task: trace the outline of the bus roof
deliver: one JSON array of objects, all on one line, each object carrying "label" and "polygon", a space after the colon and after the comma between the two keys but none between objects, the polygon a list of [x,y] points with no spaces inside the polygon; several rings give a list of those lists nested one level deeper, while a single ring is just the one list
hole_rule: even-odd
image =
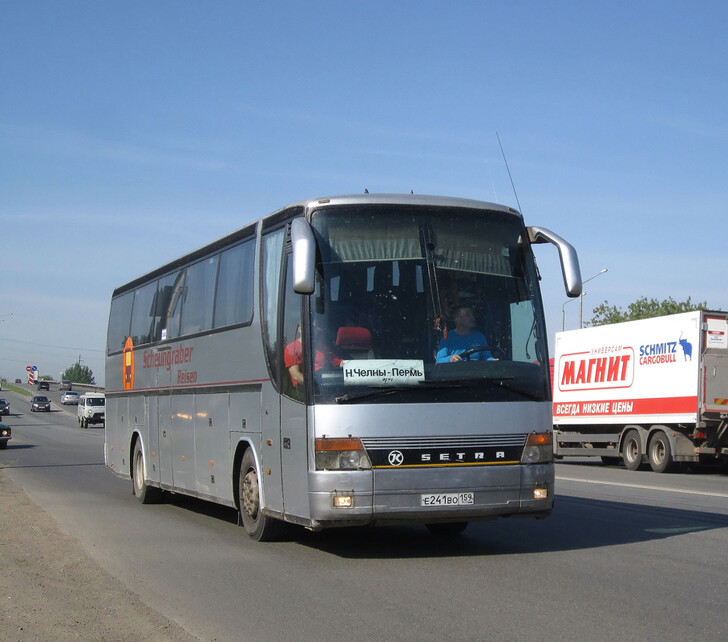
[{"label": "bus roof", "polygon": [[451,197],[414,194],[374,194],[364,193],[366,194],[347,195],[323,197],[305,200],[282,209],[298,206],[302,206],[307,210],[314,209],[322,205],[345,205],[376,204],[436,206],[442,206],[493,210],[497,210],[521,216],[518,211],[507,206],[479,200]]},{"label": "bus roof", "polygon": [[321,207],[356,205],[399,205],[441,207],[453,207],[499,211],[521,217],[520,212],[513,208],[495,203],[470,199],[429,195],[409,194],[390,194],[386,193],[376,194],[366,193],[362,194],[322,197],[304,200],[286,206],[226,235],[142,275],[115,289],[111,297],[115,297],[134,288],[204,257],[218,250],[242,240],[253,237],[260,222],[264,227],[295,214],[297,210],[302,214]]}]

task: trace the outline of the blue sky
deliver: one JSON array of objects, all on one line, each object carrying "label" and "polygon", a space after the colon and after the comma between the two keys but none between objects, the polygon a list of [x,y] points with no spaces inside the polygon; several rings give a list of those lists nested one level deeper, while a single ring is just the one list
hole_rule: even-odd
[{"label": "blue sky", "polygon": [[[1,251],[0,376],[24,378],[26,364],[55,376],[81,358],[101,383],[109,300],[114,287],[291,202],[310,197],[361,192],[410,192],[468,197],[517,206],[495,133],[501,137],[526,222],[547,227],[568,239],[579,251],[584,278],[609,270],[585,286],[584,319],[603,301],[623,307],[641,296],[706,302],[715,309],[728,309],[725,281],[728,265],[723,241],[728,210],[728,5],[723,2],[432,2],[190,2],[180,1],[76,2],[0,0],[0,245]],[[566,305],[556,250],[542,245],[537,250],[550,334],[561,328],[563,309],[567,330],[578,325],[578,302]]]}]

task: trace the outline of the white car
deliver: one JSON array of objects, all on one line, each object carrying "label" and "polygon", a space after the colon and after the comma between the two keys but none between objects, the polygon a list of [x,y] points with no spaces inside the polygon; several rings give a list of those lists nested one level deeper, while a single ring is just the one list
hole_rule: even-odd
[{"label": "white car", "polygon": [[64,391],[61,396],[61,404],[66,405],[77,405],[79,401],[80,396],[78,392],[74,391]]}]

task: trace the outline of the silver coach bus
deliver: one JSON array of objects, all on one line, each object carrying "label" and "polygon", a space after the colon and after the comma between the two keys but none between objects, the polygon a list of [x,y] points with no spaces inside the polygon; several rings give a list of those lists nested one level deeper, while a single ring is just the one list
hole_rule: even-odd
[{"label": "silver coach bus", "polygon": [[[434,532],[458,533],[471,521],[507,516],[546,517],[553,508],[552,418],[546,329],[531,243],[552,242],[559,248],[567,295],[578,296],[582,285],[576,253],[563,239],[543,228],[526,227],[517,210],[484,202],[437,197],[369,194],[311,200],[292,205],[116,289],[111,300],[106,363],[106,463],[116,475],[133,480],[133,492],[142,503],[156,501],[163,490],[186,494],[237,508],[247,533],[256,540],[274,539],[285,521],[317,531],[329,527],[370,524],[424,523]],[[469,334],[475,345],[460,345],[454,358],[440,359],[443,347]],[[461,312],[469,328],[459,325]]]}]

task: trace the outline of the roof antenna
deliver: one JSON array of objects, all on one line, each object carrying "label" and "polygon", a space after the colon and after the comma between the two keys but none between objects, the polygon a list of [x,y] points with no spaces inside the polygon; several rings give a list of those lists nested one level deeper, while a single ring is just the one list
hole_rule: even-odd
[{"label": "roof antenna", "polygon": [[512,177],[509,167],[498,132],[496,130],[496,134],[499,144],[504,160],[515,197],[517,202],[519,211],[523,214],[523,211],[520,204]]}]

